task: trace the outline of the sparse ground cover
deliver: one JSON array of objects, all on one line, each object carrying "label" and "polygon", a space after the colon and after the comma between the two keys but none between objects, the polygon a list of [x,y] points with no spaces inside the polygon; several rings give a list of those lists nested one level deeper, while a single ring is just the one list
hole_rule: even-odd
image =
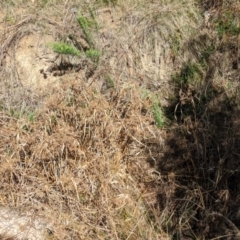
[{"label": "sparse ground cover", "polygon": [[1,44],[0,55],[0,106],[1,110],[0,123],[1,138],[0,145],[0,172],[1,176],[0,193],[0,239],[203,239],[240,239],[239,150],[239,77],[240,5],[238,1],[191,0],[187,1],[164,0],[154,1],[111,1],[85,1],[71,0],[67,1],[41,0],[25,1],[17,0],[0,3],[0,40]]}]

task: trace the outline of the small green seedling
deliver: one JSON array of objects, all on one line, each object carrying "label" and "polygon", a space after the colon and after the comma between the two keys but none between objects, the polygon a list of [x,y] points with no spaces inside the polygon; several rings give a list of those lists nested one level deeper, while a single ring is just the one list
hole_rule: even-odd
[{"label": "small green seedling", "polygon": [[63,42],[59,42],[61,43],[52,43],[50,46],[55,53],[63,54],[67,55],[78,56],[80,55],[80,51],[76,48],[70,45]]},{"label": "small green seedling", "polygon": [[99,59],[101,55],[101,54],[98,50],[94,49],[90,49],[85,52],[86,57],[90,58],[94,63],[98,63]]},{"label": "small green seedling", "polygon": [[163,127],[165,123],[164,121],[164,117],[161,107],[160,108],[159,104],[155,103],[152,108],[153,113],[156,124],[156,125],[158,128],[162,128]]},{"label": "small green seedling", "polygon": [[94,43],[93,45],[92,36],[90,30],[95,24],[95,22],[94,21],[87,18],[85,16],[79,15],[77,19],[78,23],[82,30],[86,38],[86,40],[91,47],[93,47]]}]

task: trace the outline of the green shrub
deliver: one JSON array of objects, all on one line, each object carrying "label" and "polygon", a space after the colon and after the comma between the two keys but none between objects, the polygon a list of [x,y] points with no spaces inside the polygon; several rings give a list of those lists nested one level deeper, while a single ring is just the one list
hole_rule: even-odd
[{"label": "green shrub", "polygon": [[80,51],[78,50],[74,47],[68,44],[61,42],[59,43],[53,43],[50,45],[53,51],[60,54],[67,54],[75,56],[79,56],[80,55]]},{"label": "green shrub", "polygon": [[231,35],[235,36],[239,34],[240,32],[239,22],[238,19],[233,12],[229,11],[225,11],[219,18],[214,21],[216,29],[220,37],[222,37],[224,34]]},{"label": "green shrub", "polygon": [[201,71],[199,67],[196,63],[189,63],[180,70],[182,71],[174,76],[173,75],[173,80],[178,84],[190,84],[195,82],[201,79]]},{"label": "green shrub", "polygon": [[142,89],[141,94],[141,98],[144,99],[149,99],[151,104],[151,112],[153,115],[155,121],[158,128],[162,128],[165,124],[166,126],[166,118],[164,113],[165,113],[162,108],[160,104],[157,96],[150,91],[146,89]]},{"label": "green shrub", "polygon": [[96,23],[94,20],[91,20],[85,17],[86,16],[79,15],[77,19],[78,23],[82,30],[86,38],[86,42],[87,41],[89,45],[93,47],[94,43],[93,45],[92,36],[90,30]]},{"label": "green shrub", "polygon": [[156,125],[158,128],[162,128],[164,125],[165,124],[164,119],[164,115],[162,110],[158,103],[155,103],[152,108],[153,114],[156,124]]},{"label": "green shrub", "polygon": [[94,63],[98,63],[99,59],[101,55],[101,54],[98,50],[94,49],[90,49],[85,52],[86,57],[90,58]]},{"label": "green shrub", "polygon": [[105,79],[106,83],[109,88],[113,88],[115,86],[114,81],[109,75],[105,75]]}]

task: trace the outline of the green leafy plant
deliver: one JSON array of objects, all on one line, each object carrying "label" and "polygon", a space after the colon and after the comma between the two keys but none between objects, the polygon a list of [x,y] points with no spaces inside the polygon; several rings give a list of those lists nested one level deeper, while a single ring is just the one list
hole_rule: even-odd
[{"label": "green leafy plant", "polygon": [[162,128],[164,125],[165,124],[163,111],[162,110],[158,103],[155,103],[152,108],[153,113],[156,124],[156,125],[158,128]]},{"label": "green leafy plant", "polygon": [[16,16],[15,16],[11,13],[7,13],[5,17],[4,16],[4,20],[7,24],[12,25],[16,23]]},{"label": "green leafy plant", "polygon": [[78,56],[80,55],[80,51],[76,48],[70,45],[63,42],[57,43],[58,42],[54,43],[53,43],[50,45],[53,51],[60,54],[66,54],[66,55],[68,54],[74,56]]},{"label": "green leafy plant", "polygon": [[115,84],[114,85],[114,81],[109,75],[105,75],[105,80],[108,87],[109,88],[113,88]]},{"label": "green leafy plant", "polygon": [[204,62],[208,61],[210,57],[210,56],[214,54],[216,50],[216,46],[214,45],[207,45],[201,52],[201,61]]},{"label": "green leafy plant", "polygon": [[87,18],[85,16],[81,15],[79,15],[77,19],[78,23],[82,30],[86,38],[86,40],[91,47],[93,47],[92,35],[90,29],[95,25],[95,21]]},{"label": "green leafy plant", "polygon": [[45,6],[48,2],[48,0],[42,0],[41,2],[41,6],[42,8],[45,7]]},{"label": "green leafy plant", "polygon": [[95,15],[95,14],[92,8],[89,7],[89,12],[92,19],[92,25],[94,25],[95,29],[98,30],[99,28],[99,26],[96,20]]},{"label": "green leafy plant", "polygon": [[197,81],[201,79],[201,71],[199,67],[196,63],[190,63],[188,64],[182,68],[180,73],[179,73],[172,77],[174,81],[179,84],[191,84],[193,82]]},{"label": "green leafy plant", "polygon": [[237,35],[240,33],[240,28],[239,26],[237,17],[230,11],[226,11],[219,18],[214,21],[216,29],[220,37],[222,37],[224,34],[236,36]]},{"label": "green leafy plant", "polygon": [[86,57],[90,58],[94,63],[98,63],[99,59],[101,55],[101,54],[98,50],[94,49],[90,49],[85,52]]},{"label": "green leafy plant", "polygon": [[[85,51],[85,56],[90,59],[96,64],[98,63],[100,58],[101,54],[98,50],[95,49],[94,44],[92,40],[91,30],[95,25],[96,29],[98,27],[97,23],[95,19],[94,12],[90,9],[89,8],[91,18],[90,19],[82,15],[78,16],[77,20],[83,32],[90,47],[91,48]],[[61,54],[76,56],[80,56],[80,51],[75,47],[64,42],[57,42],[50,44],[50,46],[54,52]]]},{"label": "green leafy plant", "polygon": [[34,112],[29,112],[27,118],[28,116],[28,120],[32,123],[35,121],[35,117],[36,117]]},{"label": "green leafy plant", "polygon": [[160,104],[157,96],[146,89],[142,89],[141,96],[144,99],[149,99],[152,106],[151,107],[152,113],[155,121],[158,128],[162,128],[166,123],[166,118],[163,110]]}]

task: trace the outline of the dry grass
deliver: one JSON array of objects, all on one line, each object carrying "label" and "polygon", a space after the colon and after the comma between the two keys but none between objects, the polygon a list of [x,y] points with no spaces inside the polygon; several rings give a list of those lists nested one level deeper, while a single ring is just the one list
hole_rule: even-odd
[{"label": "dry grass", "polygon": [[[130,239],[239,239],[239,165],[238,161],[239,115],[239,9],[238,2],[227,3],[212,1],[113,1],[36,1],[30,2],[20,1],[1,3],[1,40],[2,46],[0,54],[1,72],[1,104],[0,129],[2,137],[0,143],[0,172],[2,179],[0,190],[0,203],[2,207],[0,214],[0,239]],[[57,69],[54,73],[47,70],[56,55],[49,55],[49,49],[42,53],[46,66],[43,71],[47,78],[36,78],[35,84],[26,84],[19,63],[19,53],[29,55],[37,52],[35,48],[24,48],[24,41],[38,35],[51,37],[57,41],[68,41],[83,52],[93,47],[102,54],[98,63],[83,55],[78,59],[64,60],[76,65],[75,69],[62,69],[56,60]],[[89,36],[76,22],[77,13],[98,24],[89,30]],[[168,126],[159,130],[157,119],[165,111],[163,122],[169,117]],[[230,12],[234,17],[232,22],[226,22]],[[26,69],[33,69],[34,63],[30,62]],[[3,223],[1,216],[10,224]]]},{"label": "dry grass", "polygon": [[[2,128],[3,138],[1,144],[3,155],[1,172],[2,178],[6,184],[2,185],[1,194],[1,204],[14,208],[38,210],[44,217],[54,222],[52,231],[57,238],[64,239],[68,238],[85,239],[129,239],[144,238],[162,239],[163,235],[160,229],[156,231],[148,212],[147,206],[142,194],[147,194],[141,191],[140,186],[148,181],[154,181],[156,177],[148,171],[142,159],[141,140],[144,132],[144,137],[151,136],[151,120],[147,117],[141,116],[142,102],[138,92],[134,90],[134,85],[130,85],[113,95],[109,102],[93,89],[80,80],[74,81],[69,80],[66,84],[62,85],[60,89],[52,91],[50,99],[36,118],[33,123],[23,118],[18,121],[11,119],[5,122]],[[146,127],[149,131],[144,130]]]}]

